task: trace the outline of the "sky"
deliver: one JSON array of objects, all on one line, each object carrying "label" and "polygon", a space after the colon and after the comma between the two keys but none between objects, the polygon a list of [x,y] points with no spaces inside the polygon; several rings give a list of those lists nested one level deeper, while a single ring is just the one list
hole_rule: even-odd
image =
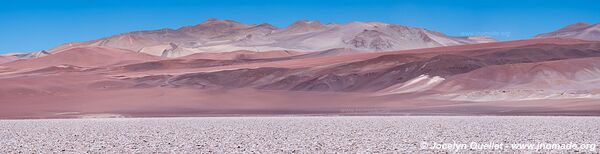
[{"label": "sky", "polygon": [[3,0],[0,3],[0,53],[21,52],[32,52],[52,48],[67,42],[87,41],[132,31],[172,28],[198,24],[209,18],[228,19],[247,24],[256,24],[267,23],[283,28],[298,20],[318,20],[324,23],[345,23],[353,21],[374,21],[420,27],[454,36],[487,35],[500,40],[512,40],[527,39],[537,34],[549,32],[576,22],[596,23],[600,22],[600,0],[497,0],[466,0],[444,1],[422,0],[257,0],[91,0]]}]

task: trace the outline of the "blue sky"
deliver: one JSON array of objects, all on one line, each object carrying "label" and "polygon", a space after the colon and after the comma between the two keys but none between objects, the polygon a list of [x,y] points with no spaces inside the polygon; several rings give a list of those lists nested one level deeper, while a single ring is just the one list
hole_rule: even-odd
[{"label": "blue sky", "polygon": [[571,0],[567,1],[537,0],[511,0],[495,1],[467,0],[463,1],[401,0],[286,0],[161,0],[37,0],[1,0],[0,5],[0,53],[15,52],[29,52],[51,48],[66,42],[85,41],[131,31],[178,27],[197,24],[209,18],[229,19],[249,24],[269,23],[279,27],[284,27],[300,19],[318,20],[324,23],[344,23],[352,21],[376,21],[420,27],[453,35],[468,35],[487,34],[502,40],[526,39],[540,33],[548,32],[575,22],[600,23],[600,0]]}]

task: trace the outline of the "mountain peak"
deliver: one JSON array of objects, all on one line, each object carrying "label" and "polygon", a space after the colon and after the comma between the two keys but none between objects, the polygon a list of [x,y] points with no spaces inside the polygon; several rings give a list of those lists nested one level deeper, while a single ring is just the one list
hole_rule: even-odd
[{"label": "mountain peak", "polygon": [[217,21],[220,19],[214,18],[209,18],[204,22]]},{"label": "mountain peak", "polygon": [[566,27],[579,26],[586,26],[590,25],[590,24],[583,22],[577,22],[573,24],[572,24]]},{"label": "mountain peak", "polygon": [[301,33],[313,31],[318,31],[322,30],[327,29],[327,26],[321,24],[320,21],[314,20],[313,21],[309,20],[299,20],[292,24],[287,27],[284,31],[288,33]]},{"label": "mountain peak", "polygon": [[241,23],[231,20],[222,20],[215,18],[208,18],[208,19],[201,23],[202,24],[206,24],[221,23],[228,23],[241,24]]},{"label": "mountain peak", "polygon": [[315,20],[300,20],[298,21],[297,21],[288,27],[291,27],[289,28],[302,27],[326,27],[319,22],[321,21]]},{"label": "mountain peak", "polygon": [[264,24],[260,24],[255,27],[259,27],[269,29],[273,29],[273,30],[278,28],[272,25],[267,23],[262,23]]},{"label": "mountain peak", "polygon": [[560,29],[559,30],[559,31],[564,30],[570,30],[577,29],[585,27],[590,26],[590,24],[582,22],[579,22],[572,24]]},{"label": "mountain peak", "polygon": [[552,32],[537,35],[533,38],[564,38],[575,39],[590,40],[595,41],[600,40],[600,24],[590,24],[582,22],[578,22],[573,24],[572,24]]},{"label": "mountain peak", "polygon": [[316,20],[299,20],[294,23],[295,24],[321,24],[320,21]]},{"label": "mountain peak", "polygon": [[247,25],[231,20],[222,20],[214,18],[208,18],[207,20],[197,25],[193,26],[188,26],[180,28],[180,30],[189,31],[200,31],[204,30],[219,31],[223,31],[233,29],[237,29],[250,27],[251,26]]}]

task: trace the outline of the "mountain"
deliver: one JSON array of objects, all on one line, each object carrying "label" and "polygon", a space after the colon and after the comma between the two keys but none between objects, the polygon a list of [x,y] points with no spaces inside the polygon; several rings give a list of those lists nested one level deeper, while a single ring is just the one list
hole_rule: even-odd
[{"label": "mountain", "polygon": [[75,47],[92,46],[102,46],[125,49],[157,56],[170,57],[180,57],[196,53],[211,52],[226,52],[242,50],[256,51],[285,50],[308,52],[328,50],[338,48],[346,48],[364,51],[388,51],[414,49],[479,43],[494,42],[494,38],[486,37],[454,37],[421,28],[375,22],[352,22],[345,24],[322,24],[318,21],[300,20],[284,28],[278,28],[268,24],[250,25],[228,20],[222,20],[211,18],[197,25],[184,27],[177,29],[166,29],[131,32],[91,41],[67,43],[48,51],[52,53]]},{"label": "mountain", "polygon": [[292,51],[283,50],[279,50],[259,52],[250,51],[244,50],[239,50],[241,51],[223,52],[217,53],[213,52],[209,52],[197,53],[190,55],[182,57],[180,58],[185,59],[204,59],[223,60],[227,60],[248,59],[263,59],[276,58],[289,57],[298,55],[302,55],[305,53]]},{"label": "mountain", "polygon": [[599,57],[588,58],[568,59],[553,61],[547,61],[536,63],[521,63],[505,65],[490,66],[467,73],[454,76],[447,79],[447,81],[438,86],[436,90],[444,91],[448,92],[447,96],[454,100],[485,101],[504,101],[527,100],[534,100],[576,98],[590,98],[599,97],[598,91],[600,86],[600,61]]},{"label": "mountain", "polygon": [[87,114],[109,113],[130,116],[161,116],[262,113],[342,113],[350,109],[362,110],[383,109],[395,114],[503,114],[600,115],[600,51],[600,42],[588,39],[597,25],[578,23],[548,34],[542,34],[535,39],[499,42],[487,37],[453,37],[420,28],[374,22],[352,22],[344,24],[323,24],[317,21],[300,20],[285,28],[278,28],[268,24],[248,25],[229,20],[210,19],[200,24],[174,29],[132,32],[87,42],[66,43],[56,48],[28,54],[12,54],[0,56],[0,100],[0,117],[65,117],[64,113]]},{"label": "mountain", "polygon": [[33,70],[47,67],[64,66],[91,67],[94,68],[116,64],[123,64],[144,62],[145,61],[158,60],[159,57],[143,54],[139,54],[129,50],[106,47],[98,46],[90,46],[86,47],[80,47],[70,48],[58,53],[53,53],[43,57],[17,60],[3,64],[3,66],[17,70]]},{"label": "mountain", "polygon": [[9,62],[14,61],[18,59],[16,56],[12,55],[0,55],[0,64]]},{"label": "mountain", "polygon": [[0,64],[5,63],[6,63],[22,59],[29,59],[43,57],[49,55],[50,53],[44,50],[41,51],[28,53],[12,53],[1,55],[0,56]]},{"label": "mountain", "polygon": [[600,41],[600,23],[594,24],[590,24],[579,22],[574,24],[573,24],[557,30],[553,32],[536,35],[534,38],[565,38],[580,39],[585,40]]},{"label": "mountain", "polygon": [[[248,51],[239,51],[223,53],[199,53],[177,58],[162,58],[129,50],[100,46],[94,46],[67,48],[40,58],[26,59],[0,64],[0,107],[0,117],[64,117],[64,113],[90,114],[99,113],[109,113],[130,116],[165,116],[217,114],[271,113],[342,113],[349,108],[359,110],[385,109],[391,113],[406,114],[536,114],[598,115],[600,109],[597,103],[600,99],[599,81],[600,75],[600,42],[575,39],[541,38],[526,40],[460,45],[386,52],[370,52],[347,48],[340,48],[307,53],[282,50],[260,52]],[[322,31],[327,28],[312,25],[308,30]],[[234,24],[225,27],[242,30],[247,27]],[[206,27],[188,27],[186,31],[197,31]],[[301,31],[288,31],[284,33],[304,33]],[[224,29],[212,29],[219,32]],[[304,22],[299,24],[316,24]]]}]

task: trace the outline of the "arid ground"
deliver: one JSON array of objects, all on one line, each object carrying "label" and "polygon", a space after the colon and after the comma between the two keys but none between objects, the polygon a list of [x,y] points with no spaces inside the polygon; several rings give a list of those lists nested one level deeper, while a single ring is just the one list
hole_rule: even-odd
[{"label": "arid ground", "polygon": [[[47,152],[70,153],[134,153],[151,151],[161,153],[333,153],[406,153],[423,152],[462,153],[466,152],[485,153],[491,152],[506,153],[540,152],[565,153],[579,152],[590,153],[599,153],[597,147],[590,146],[600,144],[600,117],[524,116],[354,116],[317,116],[313,117],[217,117],[183,118],[61,119],[27,120],[0,120],[0,153],[34,153]],[[513,144],[538,144],[538,143],[561,144],[575,144],[580,147],[573,149],[536,149],[518,148]],[[467,148],[443,148],[435,144],[467,144]],[[486,149],[485,144],[501,144],[500,148]]]}]

